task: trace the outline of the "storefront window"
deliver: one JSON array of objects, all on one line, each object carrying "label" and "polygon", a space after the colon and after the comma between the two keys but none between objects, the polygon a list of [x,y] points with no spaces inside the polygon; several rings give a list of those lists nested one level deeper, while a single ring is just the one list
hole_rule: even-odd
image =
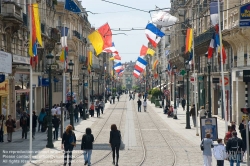
[{"label": "storefront window", "polygon": [[24,92],[18,93],[17,91],[16,96],[16,119],[20,119],[21,115],[23,111],[27,111],[28,113],[29,103],[29,92]]},{"label": "storefront window", "polygon": [[8,114],[8,100],[7,99],[9,98],[5,97],[1,97],[0,100],[1,98],[1,114],[3,114],[6,118]]}]

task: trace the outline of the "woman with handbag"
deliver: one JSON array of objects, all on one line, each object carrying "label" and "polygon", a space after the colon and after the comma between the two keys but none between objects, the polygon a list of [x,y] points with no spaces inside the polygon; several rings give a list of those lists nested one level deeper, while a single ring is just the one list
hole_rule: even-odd
[{"label": "woman with handbag", "polygon": [[8,120],[6,121],[7,131],[7,138],[8,142],[11,142],[12,140],[12,133],[14,132],[14,128],[16,128],[16,121],[13,119],[12,119],[11,115],[8,115]]},{"label": "woman with handbag", "polygon": [[92,103],[89,110],[91,117],[94,117],[94,112],[95,106],[93,101]]},{"label": "woman with handbag", "polygon": [[119,154],[119,150],[121,143],[121,135],[119,130],[117,130],[117,126],[114,124],[111,125],[110,137],[109,142],[112,149],[113,155],[112,154],[113,158],[113,165],[115,165],[115,152],[116,154],[116,166],[118,166]]},{"label": "woman with handbag", "polygon": [[212,153],[211,148],[213,148],[213,139],[212,141],[211,136],[208,132],[206,135],[206,138],[203,139],[200,145],[201,149],[203,152],[203,156],[204,166],[212,166]]}]

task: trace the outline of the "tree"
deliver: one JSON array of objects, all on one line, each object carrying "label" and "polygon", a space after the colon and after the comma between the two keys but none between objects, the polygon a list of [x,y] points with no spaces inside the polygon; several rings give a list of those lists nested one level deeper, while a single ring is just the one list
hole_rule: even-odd
[{"label": "tree", "polygon": [[133,86],[132,89],[134,90],[138,90],[140,88],[137,86]]},{"label": "tree", "polygon": [[161,95],[161,92],[159,88],[154,88],[154,90],[153,88],[151,92],[152,96],[157,97]]}]

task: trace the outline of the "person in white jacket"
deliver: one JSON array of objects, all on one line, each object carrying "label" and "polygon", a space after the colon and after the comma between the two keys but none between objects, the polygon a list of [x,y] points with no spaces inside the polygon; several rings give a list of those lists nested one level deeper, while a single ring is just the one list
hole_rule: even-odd
[{"label": "person in white jacket", "polygon": [[217,166],[224,166],[224,161],[227,157],[226,149],[223,143],[222,144],[222,139],[219,139],[217,140],[218,144],[217,146],[214,146],[213,150],[213,154],[215,158],[217,161]]},{"label": "person in white jacket", "polygon": [[144,111],[145,112],[146,112],[147,104],[146,98],[143,103]]}]

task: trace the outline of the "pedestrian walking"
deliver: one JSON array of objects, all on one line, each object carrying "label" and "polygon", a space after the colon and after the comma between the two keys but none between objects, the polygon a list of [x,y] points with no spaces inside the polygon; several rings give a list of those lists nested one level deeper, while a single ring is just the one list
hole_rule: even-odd
[{"label": "pedestrian walking", "polygon": [[90,110],[89,110],[91,117],[94,117],[94,110],[95,108],[94,103],[93,101],[90,107]]},{"label": "pedestrian walking", "polygon": [[22,128],[22,139],[25,139],[23,138],[27,139],[27,135],[29,124],[29,118],[25,110],[23,113],[23,114],[20,119],[20,125]]},{"label": "pedestrian walking", "polygon": [[78,116],[79,110],[77,105],[75,105],[74,114],[75,119],[75,123],[78,123],[79,121],[79,114]]},{"label": "pedestrian walking", "polygon": [[225,135],[224,140],[224,144],[226,145],[229,139],[232,138],[232,133],[231,126],[228,126],[228,131]]},{"label": "pedestrian walking", "polygon": [[200,119],[201,118],[206,118],[206,114],[207,115],[205,108],[204,110],[204,106],[201,106],[199,112]]},{"label": "pedestrian walking", "polygon": [[[119,130],[117,130],[117,126],[114,124],[112,124],[111,127],[110,136],[109,143],[112,149],[113,165],[114,165],[118,166],[119,154],[119,150],[121,142],[121,135]],[[116,155],[116,165],[115,162],[115,153]]]},{"label": "pedestrian walking", "polygon": [[115,103],[115,94],[113,92],[112,99],[114,105]]},{"label": "pedestrian walking", "polygon": [[3,136],[4,130],[5,118],[3,114],[1,115],[0,116],[0,142],[4,142],[4,134]]},{"label": "pedestrian walking", "polygon": [[145,113],[147,108],[147,103],[146,98],[143,103],[144,111]]},{"label": "pedestrian walking", "polygon": [[203,139],[200,145],[201,147],[202,150],[203,148],[203,156],[204,166],[212,166],[212,155],[211,148],[213,148],[213,139],[212,141],[211,136],[208,132],[206,135],[206,138]]},{"label": "pedestrian walking", "polygon": [[56,109],[56,115],[60,120],[61,118],[61,108],[59,104],[57,104]]},{"label": "pedestrian walking", "polygon": [[104,110],[105,104],[103,100],[102,100],[101,100],[100,104],[100,108],[102,115]]},{"label": "pedestrian walking", "polygon": [[242,121],[239,126],[239,128],[240,134],[241,132],[245,127],[243,127],[247,124],[246,123],[245,119],[242,119]]},{"label": "pedestrian walking", "polygon": [[231,121],[231,131],[236,131],[236,126],[234,121]]},{"label": "pedestrian walking", "polygon": [[129,96],[129,100],[133,99],[132,98],[132,94],[130,92]]},{"label": "pedestrian walking", "polygon": [[186,100],[183,98],[181,102],[182,102],[182,106],[184,112],[185,110]]},{"label": "pedestrian walking", "polygon": [[81,146],[81,150],[83,150],[84,159],[85,161],[84,165],[87,165],[88,163],[88,166],[92,165],[91,164],[91,159],[92,151],[93,147],[94,137],[92,134],[91,128],[86,128],[85,133],[82,138]]},{"label": "pedestrian walking", "polygon": [[142,103],[139,98],[137,102],[138,106],[138,112],[141,112],[141,105]]},{"label": "pedestrian walking", "polygon": [[110,94],[109,99],[111,105],[112,103],[112,96]]},{"label": "pedestrian walking", "polygon": [[38,117],[38,124],[39,122],[38,128],[38,132],[41,130],[44,119],[44,118],[46,115],[45,109],[43,108],[42,108],[40,113]]},{"label": "pedestrian walking", "polygon": [[238,132],[234,131],[232,133],[232,138],[229,139],[226,145],[226,152],[228,153],[228,157],[230,164],[230,166],[233,166],[235,161],[236,165],[236,166],[240,166],[240,164],[242,157],[241,155],[245,150],[243,141],[239,138],[237,137],[237,133]]},{"label": "pedestrian walking", "polygon": [[73,127],[70,125],[69,124],[66,128],[66,130],[63,134],[61,145],[61,149],[64,149],[64,166],[68,165],[67,164],[67,158],[69,155],[69,163],[68,161],[69,166],[71,166],[72,154],[73,149],[76,145],[76,139],[75,135],[73,131]]},{"label": "pedestrian walking", "polygon": [[54,140],[58,140],[58,134],[60,123],[61,122],[59,118],[55,115],[54,114],[52,121],[52,122],[54,129],[54,133],[53,131],[54,135]]},{"label": "pedestrian walking", "polygon": [[224,160],[228,159],[227,158],[226,148],[225,147],[223,143],[222,144],[222,139],[218,138],[220,139],[217,140],[218,144],[217,146],[214,146],[213,150],[213,154],[215,158],[217,161],[217,166],[224,166]]},{"label": "pedestrian walking", "polygon": [[16,122],[13,118],[12,120],[12,116],[10,115],[8,115],[8,120],[6,121],[7,133],[7,138],[8,142],[11,142],[12,140],[12,133],[14,132],[14,128],[16,128]]},{"label": "pedestrian walking", "polygon": [[100,104],[98,99],[95,103],[95,109],[97,113],[97,117],[100,117]]},{"label": "pedestrian walking", "polygon": [[133,92],[133,101],[135,98],[135,92]]},{"label": "pedestrian walking", "polygon": [[32,120],[32,138],[35,139],[35,135],[37,124],[37,116],[35,111],[33,111]]},{"label": "pedestrian walking", "polygon": [[117,94],[117,99],[119,103],[119,98],[120,98],[119,94]]},{"label": "pedestrian walking", "polygon": [[190,117],[191,115],[193,122],[195,128],[196,126],[196,122],[195,109],[195,105],[193,103],[193,106],[190,111]]},{"label": "pedestrian walking", "polygon": [[83,105],[81,101],[78,106],[78,107],[80,114],[80,118],[84,119],[83,118]]},{"label": "pedestrian walking", "polygon": [[178,96],[176,99],[177,108],[179,108],[179,106],[180,100]]}]

